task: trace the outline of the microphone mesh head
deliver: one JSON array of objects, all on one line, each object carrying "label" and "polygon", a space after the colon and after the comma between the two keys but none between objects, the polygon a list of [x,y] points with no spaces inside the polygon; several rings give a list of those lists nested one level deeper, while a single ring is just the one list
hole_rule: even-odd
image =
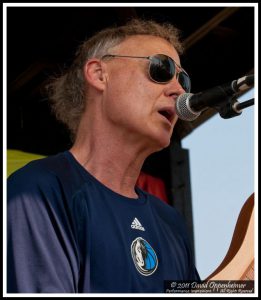
[{"label": "microphone mesh head", "polygon": [[183,93],[185,94],[181,94],[177,99],[176,104],[176,112],[178,116],[181,120],[188,121],[192,121],[196,119],[200,114],[202,112],[196,112],[191,109],[189,101],[190,101],[190,98],[194,95],[191,93]]}]

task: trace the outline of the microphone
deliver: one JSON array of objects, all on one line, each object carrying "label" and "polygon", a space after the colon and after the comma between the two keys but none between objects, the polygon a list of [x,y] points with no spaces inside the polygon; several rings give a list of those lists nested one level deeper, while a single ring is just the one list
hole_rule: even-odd
[{"label": "microphone", "polygon": [[218,107],[223,104],[225,104],[234,94],[250,89],[254,84],[254,74],[245,76],[233,81],[204,91],[196,94],[189,93],[185,93],[181,95],[177,98],[176,105],[176,112],[178,116],[181,120],[188,121],[192,121],[196,119],[201,113],[201,112],[210,107]]}]

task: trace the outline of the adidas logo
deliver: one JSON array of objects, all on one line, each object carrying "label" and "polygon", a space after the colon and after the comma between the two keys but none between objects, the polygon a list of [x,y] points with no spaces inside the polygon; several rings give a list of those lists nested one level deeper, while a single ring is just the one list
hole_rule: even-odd
[{"label": "adidas logo", "polygon": [[131,228],[133,229],[142,230],[140,231],[145,231],[144,227],[143,227],[137,218],[135,217],[131,225]]}]

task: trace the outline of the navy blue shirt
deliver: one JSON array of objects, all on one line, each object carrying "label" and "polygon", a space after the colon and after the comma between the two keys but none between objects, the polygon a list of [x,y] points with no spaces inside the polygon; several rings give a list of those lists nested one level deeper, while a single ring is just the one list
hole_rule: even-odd
[{"label": "navy blue shirt", "polygon": [[193,261],[187,233],[182,217],[176,210],[159,199],[137,188],[138,199],[128,198],[114,192],[101,183],[90,174],[78,163],[70,152],[66,151],[57,155],[31,162],[10,176],[8,180],[8,223],[7,228],[8,232],[7,291],[11,293],[143,293],[164,292],[164,280],[200,280]]}]

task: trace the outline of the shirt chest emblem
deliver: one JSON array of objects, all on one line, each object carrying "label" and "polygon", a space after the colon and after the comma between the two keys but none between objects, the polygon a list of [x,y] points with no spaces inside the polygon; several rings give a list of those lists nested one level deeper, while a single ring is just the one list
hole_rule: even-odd
[{"label": "shirt chest emblem", "polygon": [[134,229],[138,230],[145,231],[145,229],[137,218],[135,217],[131,224],[131,228]]}]

